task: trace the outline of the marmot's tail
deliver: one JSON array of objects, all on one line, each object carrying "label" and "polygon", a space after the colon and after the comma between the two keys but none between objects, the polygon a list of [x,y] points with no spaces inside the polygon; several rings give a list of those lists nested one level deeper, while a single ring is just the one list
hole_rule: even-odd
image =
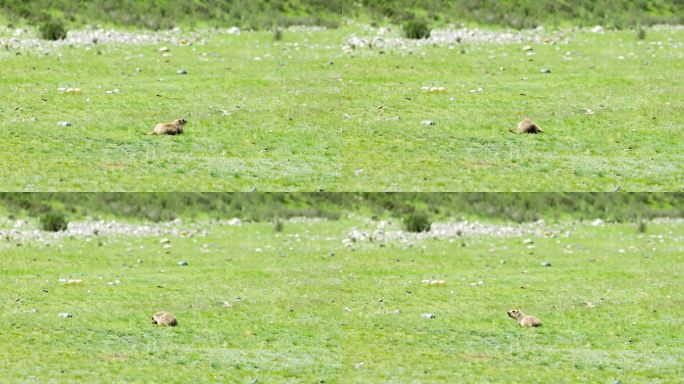
[{"label": "marmot's tail", "polygon": [[509,129],[509,132],[512,133],[517,133],[515,130],[511,129]]}]

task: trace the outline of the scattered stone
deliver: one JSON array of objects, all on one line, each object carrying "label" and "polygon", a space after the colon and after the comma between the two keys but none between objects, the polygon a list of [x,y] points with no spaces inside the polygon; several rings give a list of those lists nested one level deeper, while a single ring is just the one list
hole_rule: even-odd
[{"label": "scattered stone", "polygon": [[59,313],[58,316],[62,318],[72,318],[73,316],[72,314],[68,313]]},{"label": "scattered stone", "polygon": [[594,304],[590,302],[586,302],[585,305],[588,308],[595,308],[595,305]]},{"label": "scattered stone", "polygon": [[422,282],[429,285],[436,286],[446,285],[446,281],[444,280],[422,280]]},{"label": "scattered stone", "polygon": [[355,176],[361,176],[361,174],[362,174],[364,170],[362,169],[357,169],[355,172]]},{"label": "scattered stone", "polygon": [[429,313],[424,313],[426,314],[422,314],[421,317],[427,319],[434,319],[437,317],[433,314]]},{"label": "scattered stone", "polygon": [[163,244],[171,243],[169,242],[171,241],[167,238],[161,238],[159,242]]},{"label": "scattered stone", "polygon": [[182,75],[187,75],[187,71],[185,69],[181,69],[177,71],[177,74]]},{"label": "scattered stone", "polygon": [[530,119],[527,116],[524,120],[519,123],[516,130],[508,130],[513,133],[520,134],[538,134],[544,132],[537,124]]},{"label": "scattered stone", "polygon": [[583,110],[586,115],[595,115],[595,112],[593,110],[589,109],[585,109]]},{"label": "scattered stone", "polygon": [[58,122],[57,124],[58,126],[67,127],[72,126],[72,124],[71,123],[66,121],[61,121],[63,122]]},{"label": "scattered stone", "polygon": [[348,313],[352,312],[352,309],[348,307],[344,307],[344,312]]},{"label": "scattered stone", "polygon": [[183,260],[184,261],[179,261],[178,264],[180,266],[188,266],[189,264],[188,262]]},{"label": "scattered stone", "polygon": [[81,284],[84,282],[80,279],[59,279],[59,282],[70,285],[73,284]]},{"label": "scattered stone", "polygon": [[542,68],[541,71],[541,73],[545,74],[549,74],[553,72],[550,69],[546,68]]},{"label": "scattered stone", "polygon": [[547,261],[545,261],[541,263],[542,266],[547,267],[551,267],[551,263]]},{"label": "scattered stone", "polygon": [[446,92],[446,88],[442,87],[423,87],[420,89],[428,93],[444,93]]},{"label": "scattered stone", "polygon": [[598,25],[594,27],[590,30],[593,33],[604,33],[604,28],[602,26]]},{"label": "scattered stone", "polygon": [[596,219],[590,224],[595,227],[602,226],[604,223],[605,222],[601,219]]},{"label": "scattered stone", "polygon": [[535,242],[532,239],[528,238],[524,240],[523,243],[523,244],[527,245],[532,244]]},{"label": "scattered stone", "polygon": [[420,123],[423,125],[428,126],[432,126],[436,125],[434,121],[429,120],[425,120]]},{"label": "scattered stone", "polygon": [[160,47],[158,51],[161,52],[168,52],[171,50],[168,47],[164,46],[165,47]]},{"label": "scattered stone", "polygon": [[533,51],[533,47],[529,45],[527,45],[523,47],[522,50],[525,51]]},{"label": "scattered stone", "polygon": [[158,312],[152,317],[153,321],[154,324],[173,327],[178,325],[177,319],[172,315],[166,312]]}]

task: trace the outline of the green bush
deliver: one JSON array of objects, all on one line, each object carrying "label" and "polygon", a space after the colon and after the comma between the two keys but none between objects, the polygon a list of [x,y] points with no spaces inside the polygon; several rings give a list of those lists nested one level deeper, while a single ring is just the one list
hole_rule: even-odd
[{"label": "green bush", "polygon": [[66,38],[67,32],[66,28],[64,24],[61,20],[54,19],[50,19],[40,23],[39,26],[40,33],[42,38],[46,40],[61,40]]},{"label": "green bush", "polygon": [[63,213],[55,211],[51,211],[42,215],[39,220],[41,227],[44,231],[55,232],[63,231],[67,229],[68,223]]},{"label": "green bush", "polygon": [[404,224],[407,231],[412,232],[418,233],[422,232],[426,232],[430,230],[432,224],[430,219],[426,213],[421,211],[417,211],[408,214],[404,219]]},{"label": "green bush", "polygon": [[430,37],[431,31],[429,27],[427,22],[423,20],[409,20],[404,26],[404,33],[406,38],[413,39],[426,39]]}]

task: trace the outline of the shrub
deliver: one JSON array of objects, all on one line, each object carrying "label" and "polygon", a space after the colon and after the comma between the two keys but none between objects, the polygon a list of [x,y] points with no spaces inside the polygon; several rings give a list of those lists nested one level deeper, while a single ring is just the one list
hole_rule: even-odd
[{"label": "shrub", "polygon": [[422,232],[426,232],[430,230],[432,224],[430,219],[426,213],[421,211],[417,211],[408,214],[404,219],[404,224],[407,231],[417,233]]},{"label": "shrub", "polygon": [[49,19],[44,21],[39,24],[39,28],[40,32],[42,38],[46,40],[61,40],[66,38],[67,32],[64,24],[61,20],[53,19]]},{"label": "shrub", "polygon": [[54,211],[50,211],[42,215],[39,219],[41,227],[44,231],[55,232],[63,231],[67,229],[68,223],[63,213]]},{"label": "shrub", "polygon": [[414,39],[425,39],[430,37],[431,31],[429,27],[427,22],[423,20],[418,20],[414,19],[407,22],[404,26],[404,33],[407,38]]}]

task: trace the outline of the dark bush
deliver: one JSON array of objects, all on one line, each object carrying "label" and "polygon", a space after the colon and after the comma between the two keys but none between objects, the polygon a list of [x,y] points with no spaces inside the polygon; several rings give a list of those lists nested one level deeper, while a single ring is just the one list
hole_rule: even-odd
[{"label": "dark bush", "polygon": [[61,40],[66,38],[67,32],[66,28],[64,24],[61,20],[54,19],[50,19],[40,23],[39,26],[40,33],[42,38],[46,40]]},{"label": "dark bush", "polygon": [[425,20],[419,20],[415,19],[409,21],[405,23],[404,28],[404,33],[407,38],[414,39],[425,39],[430,37],[431,31],[428,24]]},{"label": "dark bush", "polygon": [[68,223],[63,213],[55,211],[51,211],[42,215],[39,220],[41,227],[44,231],[55,232],[63,231],[67,229]]},{"label": "dark bush", "polygon": [[429,231],[431,227],[431,220],[425,212],[420,211],[416,211],[408,214],[404,219],[404,224],[407,231],[416,233],[425,232]]}]

